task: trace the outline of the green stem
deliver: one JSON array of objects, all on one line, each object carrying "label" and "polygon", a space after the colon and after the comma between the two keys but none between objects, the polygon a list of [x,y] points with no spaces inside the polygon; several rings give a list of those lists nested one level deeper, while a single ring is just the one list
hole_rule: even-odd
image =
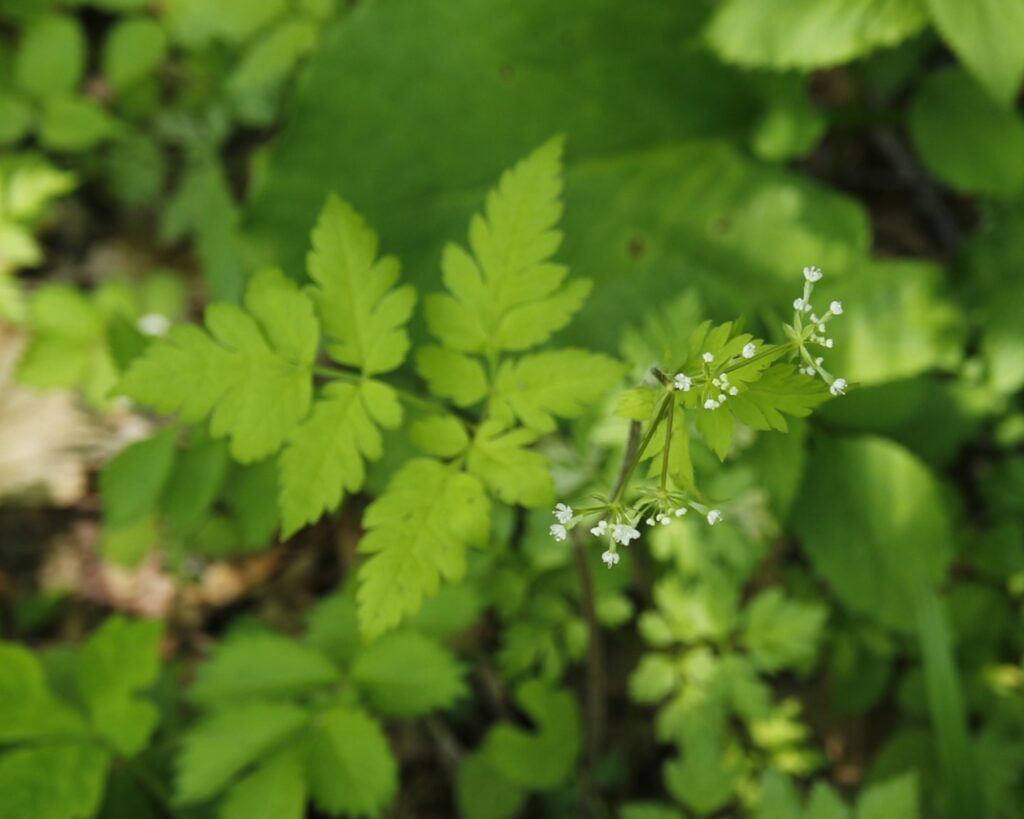
[{"label": "green stem", "polygon": [[650,443],[658,427],[664,419],[669,409],[669,405],[674,401],[671,393],[667,393],[664,397],[656,415],[644,436],[621,481],[611,501],[612,505],[616,504],[621,498],[627,487],[634,471],[647,447]]},{"label": "green stem", "polygon": [[[397,394],[400,400],[408,405],[430,412],[441,412],[454,415],[467,426],[471,426],[469,421],[455,413],[450,412],[446,407],[392,384],[387,384]],[[312,372],[316,375],[357,385],[363,383],[364,377],[359,373],[317,365],[312,368]]]},{"label": "green stem", "polygon": [[[663,493],[666,491],[669,466],[669,459],[673,427],[675,400],[669,400],[667,417],[665,422],[667,425],[666,427],[660,483],[660,488]],[[668,398],[672,398],[671,393]]]}]

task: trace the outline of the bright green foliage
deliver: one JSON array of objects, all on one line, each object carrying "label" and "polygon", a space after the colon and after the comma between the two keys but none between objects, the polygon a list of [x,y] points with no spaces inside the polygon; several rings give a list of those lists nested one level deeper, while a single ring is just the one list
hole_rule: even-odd
[{"label": "bright green foliage", "polygon": [[399,262],[393,257],[378,258],[378,237],[354,210],[336,196],[330,196],[312,233],[312,247],[308,261],[309,274],[316,284],[312,291],[331,357],[339,363],[360,369],[366,376],[392,371],[404,361],[410,341],[403,327],[411,315],[415,301],[415,291],[409,286],[394,288],[399,276]]},{"label": "bright green foliage", "polygon": [[476,359],[452,350],[435,346],[425,346],[418,349],[416,355],[416,363],[417,371],[428,383],[432,392],[441,397],[450,399],[457,407],[472,406],[485,397],[488,389],[487,376],[482,365]]},{"label": "bright green foliage", "polygon": [[99,746],[76,745],[41,746],[22,748],[0,754],[0,791],[3,795],[0,805],[0,819],[24,819],[30,815],[33,819],[87,819],[95,814],[102,798],[105,775],[109,762],[107,754]]},{"label": "bright green foliage", "polygon": [[401,717],[415,717],[440,709],[449,707],[466,693],[462,669],[451,656],[430,639],[412,632],[391,634],[374,644],[361,654],[352,667],[352,678],[358,686],[365,690],[365,696],[374,709],[385,715]]},{"label": "bright green foliage", "polygon": [[818,645],[827,614],[824,607],[816,603],[807,603],[787,599],[779,589],[769,589],[756,597],[745,610],[742,640],[757,668],[765,672],[773,672],[788,668],[805,669],[818,653]]},{"label": "bright green foliage", "polygon": [[152,509],[158,500],[172,471],[175,456],[176,432],[173,428],[166,428],[149,438],[130,445],[107,463],[100,475],[100,491],[104,499],[104,512],[106,523],[115,526],[135,521]]},{"label": "bright green foliage", "polygon": [[249,699],[289,696],[329,685],[338,679],[337,669],[317,652],[284,637],[269,633],[243,634],[226,641],[211,660],[203,665],[196,682],[191,689],[192,699],[206,706],[227,705]]},{"label": "bright green foliage", "polygon": [[253,703],[227,707],[204,719],[187,735],[179,761],[177,795],[183,803],[196,803],[207,799],[221,790],[248,766],[267,754],[291,741],[308,724],[309,715],[299,707],[283,703]]},{"label": "bright green foliage", "polygon": [[903,775],[869,786],[861,792],[855,808],[848,807],[830,785],[820,782],[815,785],[803,806],[790,780],[770,772],[761,781],[760,803],[752,819],[918,819],[921,815],[918,802],[918,785],[913,775]]},{"label": "bright green foliage", "polygon": [[[820,447],[808,465],[807,478],[793,522],[814,567],[845,605],[896,630],[913,629],[915,597],[918,590],[940,580],[951,558],[953,535],[949,507],[937,482],[922,463],[902,447],[879,439],[865,439],[829,443]],[[847,521],[845,527],[832,524],[836,520]]]},{"label": "bright green foliage", "polygon": [[456,785],[456,793],[460,816],[464,819],[512,819],[520,814],[527,796],[523,789],[506,779],[493,768],[483,753],[475,753],[464,758],[458,769]]},{"label": "bright green foliage", "polygon": [[158,342],[130,367],[119,387],[124,393],[163,412],[178,412],[184,420],[196,422],[210,415],[210,435],[229,438],[232,456],[246,464],[275,452],[310,408],[311,392],[311,365],[316,351],[317,325],[311,302],[277,271],[266,271],[255,277],[247,290],[245,308],[217,303],[206,310],[207,332],[191,326],[175,326],[166,340]]},{"label": "bright green foliage", "polygon": [[28,650],[14,644],[0,643],[0,742],[7,743],[25,740],[44,739],[51,735],[72,735],[85,732],[86,727],[83,721],[75,712],[64,705],[50,692],[41,667],[33,654]]},{"label": "bright green foliage", "polygon": [[33,120],[33,113],[29,104],[18,96],[0,91],[0,145],[19,142],[29,131]]},{"label": "bright green foliage", "polygon": [[431,415],[426,418],[415,421],[410,425],[409,432],[410,439],[427,454],[443,458],[454,457],[464,451],[469,444],[470,440],[463,422],[450,415]]},{"label": "bright green foliage", "polygon": [[371,556],[361,569],[358,598],[361,631],[369,639],[379,636],[419,609],[424,599],[437,593],[442,578],[450,582],[460,580],[466,569],[466,547],[484,544],[490,525],[489,506],[483,486],[475,477],[431,459],[419,458],[408,461],[394,476],[385,492],[367,509],[363,522],[367,532],[359,545],[360,552]]},{"label": "bright green foliage", "polygon": [[262,764],[231,788],[220,810],[220,819],[302,819],[306,814],[306,787],[300,759],[297,754],[285,751]]},{"label": "bright green foliage", "polygon": [[838,64],[864,55],[875,49],[894,45],[919,31],[928,22],[924,0],[799,0],[782,5],[764,4],[754,0],[728,0],[718,7],[708,29],[708,39],[715,51],[725,60],[743,65],[780,69],[799,68],[805,69]]},{"label": "bright green foliage", "polygon": [[1018,113],[1000,106],[969,75],[959,68],[949,68],[930,75],[920,87],[909,112],[909,126],[917,149],[928,169],[954,189],[966,193],[975,193],[1009,199],[1024,189],[1024,123]]},{"label": "bright green foliage", "polygon": [[19,87],[27,93],[38,98],[44,98],[68,94],[74,91],[84,72],[86,60],[86,49],[85,36],[80,24],[76,19],[65,16],[54,15],[41,17],[28,28],[16,54],[14,68],[14,78]]},{"label": "bright green foliage", "polygon": [[471,222],[469,240],[472,255],[456,245],[446,246],[442,262],[443,278],[449,293],[429,295],[426,304],[427,321],[433,335],[454,350],[493,356],[500,350],[523,350],[547,340],[556,331],[564,327],[579,308],[590,289],[590,282],[578,279],[562,287],[569,270],[549,260],[561,242],[561,234],[553,228],[561,215],[559,196],[561,191],[560,161],[563,142],[557,138],[545,144],[503,176],[497,188],[488,195],[484,216],[476,215]]},{"label": "bright green foliage", "polygon": [[44,104],[39,130],[40,139],[46,147],[59,152],[83,152],[95,147],[114,133],[115,128],[113,120],[101,108],[91,101],[81,98],[60,96],[47,98]]},{"label": "bright green foliage", "polygon": [[397,768],[382,730],[376,721],[360,709],[338,705],[320,716],[307,742],[306,753],[306,768],[310,791],[316,804],[322,809],[333,814],[342,813],[355,817],[377,817],[392,798],[397,787]]},{"label": "bright green foliage", "polygon": [[[974,0],[968,4],[954,0],[927,0],[934,24],[950,47],[996,100],[1008,108],[1016,96],[1024,73],[1024,44],[1018,34],[1024,27],[1024,2],[1020,0]],[[954,120],[950,120],[952,126],[960,125]]]},{"label": "bright green foliage", "polygon": [[124,90],[156,69],[164,59],[167,45],[164,29],[154,20],[143,18],[123,20],[112,29],[104,45],[103,60],[103,73],[115,89]]},{"label": "bright green foliage", "polygon": [[552,432],[556,427],[555,417],[575,418],[607,392],[623,375],[624,369],[621,363],[606,356],[574,349],[544,352],[503,363],[496,374],[492,411],[498,417],[515,416],[526,426],[539,432]]},{"label": "bright green foliage", "polygon": [[538,439],[538,434],[525,428],[515,427],[508,429],[499,421],[493,420],[482,423],[471,446],[467,462],[468,469],[482,480],[505,503],[534,507],[549,505],[554,501],[554,487],[545,456],[526,448]]},{"label": "bright green foliage", "polygon": [[527,789],[544,790],[558,787],[569,777],[580,747],[580,716],[576,700],[565,691],[552,688],[540,681],[531,681],[521,685],[516,694],[519,705],[536,726],[536,731],[527,731],[511,725],[500,724],[489,731],[481,751],[493,769],[511,782]]},{"label": "bright green foliage", "polygon": [[248,95],[254,95],[268,92],[284,81],[299,61],[317,41],[317,29],[313,23],[305,19],[283,21],[254,43],[246,52],[229,78],[227,84],[229,91],[236,97],[244,98]]},{"label": "bright green foliage", "polygon": [[158,721],[160,712],[150,703],[138,695],[156,682],[160,667],[158,650],[163,631],[163,623],[156,621],[129,621],[115,617],[108,620],[84,645],[79,655],[77,667],[77,679],[79,694],[88,711],[95,730],[108,740],[119,754],[131,757],[144,749]]},{"label": "bright green foliage", "polygon": [[174,36],[183,43],[193,46],[203,45],[212,40],[220,40],[230,43],[236,43],[246,40],[284,11],[287,5],[286,0],[226,0],[215,7],[202,0],[169,0],[166,5],[166,20]]},{"label": "bright green foliage", "polygon": [[722,752],[714,742],[706,740],[699,742],[692,742],[683,757],[666,763],[664,769],[665,782],[671,794],[681,803],[700,817],[713,813],[731,803],[737,779],[736,772],[725,763]]}]

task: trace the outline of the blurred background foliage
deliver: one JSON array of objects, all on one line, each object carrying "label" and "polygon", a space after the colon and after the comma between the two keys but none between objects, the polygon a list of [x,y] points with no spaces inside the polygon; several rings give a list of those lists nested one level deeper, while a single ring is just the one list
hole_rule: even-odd
[{"label": "blurred background foliage", "polygon": [[[1024,148],[1019,92],[1024,71],[1024,0],[704,0],[688,3],[551,0],[0,0],[0,637],[0,818],[294,817],[309,815],[505,818],[615,815],[627,819],[721,816],[893,819],[1024,815]],[[572,551],[547,538],[548,511],[497,510],[491,549],[475,556],[468,580],[433,599],[411,625],[373,647],[359,645],[349,587],[361,510],[390,474],[389,457],[373,468],[369,489],[334,518],[279,543],[273,463],[234,464],[223,441],[146,417],[110,395],[123,369],[148,343],[213,300],[238,301],[248,274],[269,262],[302,281],[309,230],[328,192],[337,192],[364,213],[421,291],[435,285],[443,242],[459,235],[500,172],[557,132],[567,137],[563,262],[596,283],[587,307],[559,339],[622,357],[636,382],[706,316],[770,332],[787,313],[803,265],[823,267],[822,296],[845,303],[830,367],[856,387],[786,435],[745,433],[724,465],[695,444],[696,467],[715,495],[731,499],[725,527],[681,522],[644,540],[613,574],[593,565],[603,650],[596,666]],[[563,497],[614,476],[628,430],[610,400],[541,443]],[[278,747],[326,690],[341,686],[349,699],[323,716],[304,763]],[[600,733],[588,706],[596,667],[606,718]],[[244,716],[222,710],[237,696],[249,702]],[[403,430],[387,451],[411,450]]]}]

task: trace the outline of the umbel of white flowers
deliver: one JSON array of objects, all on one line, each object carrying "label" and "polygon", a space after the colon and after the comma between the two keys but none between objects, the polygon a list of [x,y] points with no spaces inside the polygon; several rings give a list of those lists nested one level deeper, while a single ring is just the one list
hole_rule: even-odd
[{"label": "umbel of white flowers", "polygon": [[[793,301],[794,317],[793,327],[798,332],[811,328],[806,342],[832,349],[834,345],[833,339],[826,336],[828,322],[834,317],[844,314],[842,302],[835,300],[831,302],[827,311],[820,316],[815,313],[811,300],[815,285],[823,279],[823,273],[818,267],[804,267],[803,273],[805,281],[802,295]],[[819,376],[829,385],[829,392],[835,397],[844,394],[848,386],[846,379],[832,375],[823,367],[824,357],[812,357],[805,345],[800,345],[800,355],[803,363],[799,372],[812,377]],[[804,314],[809,314],[805,325]]]},{"label": "umbel of white flowers", "polygon": [[[605,519],[600,520],[590,528],[590,533],[596,537],[609,540],[608,548],[602,553],[602,561],[610,568],[619,563],[618,546],[627,546],[634,540],[638,539],[641,533],[627,518],[610,523]],[[557,503],[552,512],[558,522],[549,527],[550,534],[557,542],[566,540],[573,525],[581,520],[586,515],[576,515],[572,507],[564,503]],[[689,511],[686,506],[679,506],[667,514],[664,510],[654,513],[644,521],[648,526],[669,525],[674,519],[684,517]],[[708,509],[705,514],[708,525],[714,525],[722,519],[722,512],[717,509]],[[699,511],[697,505],[693,505],[694,510]]]}]

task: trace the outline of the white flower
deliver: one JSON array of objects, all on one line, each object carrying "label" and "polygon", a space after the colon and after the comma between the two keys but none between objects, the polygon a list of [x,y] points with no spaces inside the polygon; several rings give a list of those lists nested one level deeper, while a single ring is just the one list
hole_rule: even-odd
[{"label": "white flower", "polygon": [[147,313],[138,318],[136,325],[138,331],[144,335],[151,336],[163,336],[167,334],[171,326],[171,322],[166,316],[156,313]]},{"label": "white flower", "polygon": [[725,387],[729,386],[728,376],[726,373],[722,373],[719,378],[720,382],[720,386]]},{"label": "white flower", "polygon": [[833,348],[834,343],[833,339],[829,338],[828,338],[823,341],[825,347],[830,349]]},{"label": "white flower", "polygon": [[847,381],[843,378],[836,378],[831,385],[829,389],[830,393],[834,396],[843,395],[847,387]]},{"label": "white flower", "polygon": [[711,509],[707,514],[707,521],[709,525],[714,525],[721,520],[722,514],[720,510],[716,509]]},{"label": "white flower", "polygon": [[713,354],[709,352],[705,352],[702,356],[703,361],[707,363],[711,363],[714,359]]},{"label": "white flower", "polygon": [[620,560],[618,553],[607,549],[601,556],[602,561],[610,568],[618,564]]},{"label": "white flower", "polygon": [[819,332],[823,333],[824,331],[825,333],[826,328],[824,323],[819,323],[817,328]]},{"label": "white flower", "polygon": [[794,310],[798,311],[802,311],[804,307],[804,299],[799,297],[794,300],[793,305]]},{"label": "white flower", "polygon": [[747,359],[753,358],[756,353],[756,346],[754,342],[748,342],[742,349],[742,356]]},{"label": "white flower", "polygon": [[612,535],[612,540],[626,547],[632,540],[640,537],[640,532],[635,528],[627,524],[614,524]]},{"label": "white flower", "polygon": [[821,319],[816,315],[812,313],[810,317],[810,323],[813,324],[820,324]]},{"label": "white flower", "polygon": [[812,304],[808,301],[806,301],[804,305],[803,311],[809,313],[813,310],[813,308]]},{"label": "white flower", "polygon": [[689,391],[692,386],[692,380],[684,374],[680,373],[675,375],[674,380],[674,386],[676,390]]},{"label": "white flower", "polygon": [[835,300],[830,303],[830,312],[835,315],[841,315],[843,312],[842,302]]},{"label": "white flower", "polygon": [[712,379],[712,385],[716,387],[721,387],[722,384],[720,378],[717,377]]},{"label": "white flower", "polygon": [[681,517],[685,515],[688,511],[686,507],[678,507],[674,513],[676,517]]},{"label": "white flower", "polygon": [[652,517],[648,517],[645,521],[646,525],[650,526],[654,526],[656,524],[656,520]]},{"label": "white flower", "polygon": [[706,410],[713,410],[718,407],[718,403],[713,399],[708,398],[704,403],[703,406]]},{"label": "white flower", "polygon": [[549,534],[557,541],[565,541],[567,537],[567,530],[565,526],[561,524],[554,524],[549,527]]},{"label": "white flower", "polygon": [[719,405],[727,400],[727,398],[726,394],[722,393],[721,392],[718,396],[717,401]]},{"label": "white flower", "polygon": [[663,513],[659,513],[657,516],[657,520],[662,526],[667,525],[671,523],[671,518],[667,515]]},{"label": "white flower", "polygon": [[730,396],[734,396],[738,395],[739,391],[737,387],[733,386],[731,387],[730,387],[728,392]]},{"label": "white flower", "polygon": [[805,280],[811,283],[815,283],[821,280],[823,276],[822,270],[814,266],[804,267],[803,273]]},{"label": "white flower", "polygon": [[569,524],[573,517],[573,511],[571,507],[563,503],[557,503],[554,509],[553,513],[560,524]]},{"label": "white flower", "polygon": [[600,537],[606,534],[608,527],[608,523],[604,520],[600,520],[598,524],[591,528],[590,531],[594,536]]}]

